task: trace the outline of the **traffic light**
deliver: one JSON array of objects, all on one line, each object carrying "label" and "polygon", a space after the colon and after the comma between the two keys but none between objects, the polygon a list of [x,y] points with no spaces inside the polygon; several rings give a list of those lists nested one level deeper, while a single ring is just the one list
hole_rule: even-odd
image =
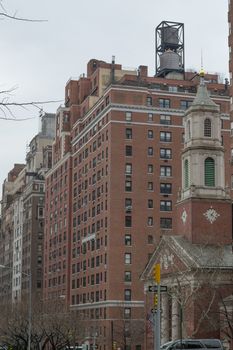
[{"label": "traffic light", "polygon": [[116,341],[113,341],[113,350],[116,350],[117,349],[117,345]]},{"label": "traffic light", "polygon": [[153,270],[153,277],[154,281],[158,284],[160,284],[160,264],[155,264]]}]

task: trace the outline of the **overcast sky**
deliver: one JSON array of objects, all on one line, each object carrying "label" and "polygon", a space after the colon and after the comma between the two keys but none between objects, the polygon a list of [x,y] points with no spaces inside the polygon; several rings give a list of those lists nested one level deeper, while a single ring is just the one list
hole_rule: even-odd
[{"label": "overcast sky", "polygon": [[[154,76],[155,44],[155,27],[163,20],[185,23],[185,47],[186,69],[195,69],[199,70],[201,62],[201,51],[203,51],[204,67],[206,71],[219,73],[226,78],[228,74],[228,24],[227,20],[228,0],[106,0],[39,0],[2,0],[8,13],[32,19],[47,19],[42,23],[31,23],[4,19],[0,21],[1,38],[0,43],[0,90],[5,90],[17,86],[11,97],[12,101],[34,101],[63,100],[65,84],[70,77],[77,77],[81,74],[86,72],[86,64],[92,58],[102,59],[109,62],[114,54],[116,58],[116,63],[121,63],[125,67],[136,68],[140,65],[148,65],[150,74]],[[15,163],[25,163],[26,145],[38,131],[38,111],[33,111],[21,111],[17,117],[29,116],[35,118],[24,122],[17,122],[0,120],[0,185]],[[59,103],[44,106],[44,111],[55,112]]]}]

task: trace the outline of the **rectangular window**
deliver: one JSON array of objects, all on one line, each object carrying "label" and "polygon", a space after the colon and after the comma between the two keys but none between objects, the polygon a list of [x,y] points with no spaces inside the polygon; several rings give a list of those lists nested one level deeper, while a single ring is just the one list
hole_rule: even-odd
[{"label": "rectangular window", "polygon": [[160,115],[160,124],[169,125],[171,124],[171,116],[167,115]]},{"label": "rectangular window", "polygon": [[132,113],[130,112],[126,112],[125,117],[125,118],[127,122],[131,122],[132,120]]},{"label": "rectangular window", "polygon": [[132,199],[130,198],[126,198],[125,201],[125,209],[126,213],[131,213],[132,209]]},{"label": "rectangular window", "polygon": [[148,121],[151,122],[153,121],[153,115],[154,114],[150,113],[148,115]]},{"label": "rectangular window", "polygon": [[153,226],[153,217],[148,217],[147,220],[147,225],[149,226]]},{"label": "rectangular window", "polygon": [[125,151],[125,155],[128,156],[132,156],[132,146],[130,145],[126,145]]},{"label": "rectangular window", "polygon": [[153,139],[153,130],[148,130],[148,136],[147,134],[148,138],[149,139]]},{"label": "rectangular window", "polygon": [[125,166],[125,173],[128,174],[132,174],[132,164],[131,163],[127,163]]},{"label": "rectangular window", "polygon": [[131,192],[132,190],[132,181],[130,176],[127,176],[125,182],[125,191],[127,192]]},{"label": "rectangular window", "polygon": [[148,95],[146,103],[148,107],[149,106],[152,106],[152,98],[153,97],[149,96]]},{"label": "rectangular window", "polygon": [[172,209],[172,201],[169,201],[163,200],[161,201],[160,202],[160,211],[171,211]]},{"label": "rectangular window", "polygon": [[147,152],[148,156],[152,156],[153,154],[153,147],[148,147],[148,151]]},{"label": "rectangular window", "polygon": [[168,99],[159,99],[159,107],[162,108],[170,108],[170,100]]},{"label": "rectangular window", "polygon": [[160,218],[160,228],[165,229],[172,229],[172,218]]},{"label": "rectangular window", "polygon": [[161,166],[160,169],[160,176],[164,177],[168,177],[172,176],[172,167],[170,166]]},{"label": "rectangular window", "polygon": [[125,308],[124,311],[124,318],[126,319],[130,319],[131,317],[131,308]]},{"label": "rectangular window", "polygon": [[160,183],[160,193],[163,194],[171,194],[172,192],[172,184],[170,183]]},{"label": "rectangular window", "polygon": [[149,191],[153,191],[153,182],[148,182],[147,187],[147,188]]},{"label": "rectangular window", "polygon": [[132,260],[131,257],[131,253],[125,253],[125,264],[131,264]]},{"label": "rectangular window", "polygon": [[153,173],[153,165],[152,164],[148,164],[148,173]]},{"label": "rectangular window", "polygon": [[167,132],[161,131],[160,134],[160,141],[163,142],[171,142],[172,138],[172,136],[171,132]]},{"label": "rectangular window", "polygon": [[192,103],[192,101],[188,100],[181,100],[180,103],[180,108],[183,110],[185,110],[189,108]]},{"label": "rectangular window", "polygon": [[130,216],[125,216],[125,227],[132,227],[132,217]]},{"label": "rectangular window", "polygon": [[126,234],[125,237],[125,245],[130,246],[132,245],[132,239],[130,234]]},{"label": "rectangular window", "polygon": [[125,289],[124,294],[124,300],[127,301],[131,301],[131,289]]},{"label": "rectangular window", "polygon": [[126,139],[132,139],[132,129],[130,128],[126,128]]},{"label": "rectangular window", "polygon": [[148,208],[151,209],[153,208],[153,200],[152,199],[148,199]]},{"label": "rectangular window", "polygon": [[131,271],[125,271],[124,280],[126,282],[131,282]]},{"label": "rectangular window", "polygon": [[172,150],[170,149],[161,148],[160,151],[160,158],[163,159],[171,159],[172,157]]}]

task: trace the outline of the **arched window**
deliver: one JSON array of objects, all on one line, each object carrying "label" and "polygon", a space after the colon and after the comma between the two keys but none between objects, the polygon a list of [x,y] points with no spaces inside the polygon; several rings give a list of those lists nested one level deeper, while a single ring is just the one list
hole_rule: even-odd
[{"label": "arched window", "polygon": [[187,139],[190,140],[191,138],[191,127],[190,120],[188,120],[187,125]]},{"label": "arched window", "polygon": [[211,158],[209,157],[205,159],[205,186],[215,186],[215,162],[213,158]]},{"label": "arched window", "polygon": [[189,184],[189,163],[187,159],[184,162],[184,187],[185,189],[188,188]]},{"label": "arched window", "polygon": [[207,137],[211,137],[212,132],[211,131],[211,120],[208,118],[206,118],[204,122],[204,136]]}]

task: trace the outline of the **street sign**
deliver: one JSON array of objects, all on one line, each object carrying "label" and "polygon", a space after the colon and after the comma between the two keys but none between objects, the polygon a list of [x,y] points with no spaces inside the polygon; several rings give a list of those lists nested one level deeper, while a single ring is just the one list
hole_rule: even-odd
[{"label": "street sign", "polygon": [[[150,285],[152,286],[148,286],[148,292],[150,292],[157,293],[158,291],[158,286],[156,285]],[[167,292],[167,286],[160,286],[160,292]]]}]

